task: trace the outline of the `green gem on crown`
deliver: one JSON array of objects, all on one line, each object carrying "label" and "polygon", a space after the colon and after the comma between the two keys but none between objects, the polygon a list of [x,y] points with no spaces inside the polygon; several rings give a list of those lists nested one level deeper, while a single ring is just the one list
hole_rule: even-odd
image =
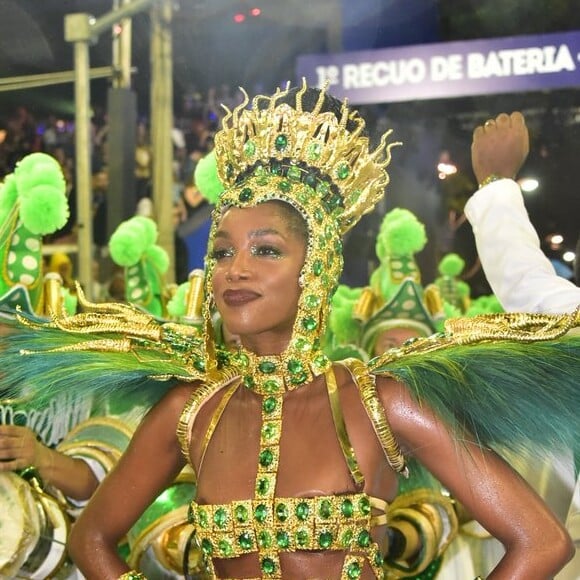
[{"label": "green gem on crown", "polygon": [[274,144],[275,147],[277,151],[284,151],[286,148],[288,144],[288,137],[284,134],[279,134],[276,138]]},{"label": "green gem on crown", "polygon": [[322,145],[319,143],[315,142],[308,145],[307,152],[308,157],[312,160],[316,160],[319,159],[322,151]]},{"label": "green gem on crown", "polygon": [[292,185],[291,184],[288,180],[284,179],[285,180],[280,181],[278,185],[279,190],[283,192],[283,193],[287,193],[292,189]]},{"label": "green gem on crown", "polygon": [[347,178],[350,174],[350,166],[346,163],[342,163],[337,167],[336,171],[336,175],[338,179],[343,180]]},{"label": "green gem on crown", "polygon": [[312,317],[306,317],[302,319],[302,328],[308,331],[314,331],[317,327],[318,326],[316,320]]},{"label": "green gem on crown", "polygon": [[301,169],[300,168],[295,166],[292,166],[288,168],[287,175],[288,179],[297,182],[301,181],[302,173]]},{"label": "green gem on crown", "polygon": [[320,276],[323,270],[323,262],[318,259],[314,261],[312,268],[312,272],[313,272],[315,276]]},{"label": "green gem on crown", "polygon": [[250,140],[249,140],[244,144],[243,151],[244,155],[249,156],[253,156],[256,150],[256,146],[254,142]]},{"label": "green gem on crown", "polygon": [[244,203],[250,201],[253,197],[253,192],[251,188],[247,187],[244,187],[240,192],[238,197],[239,201],[243,202]]},{"label": "green gem on crown", "polygon": [[309,540],[308,532],[305,530],[299,530],[296,534],[296,542],[298,546],[303,547],[307,545]]},{"label": "green gem on crown", "polygon": [[358,507],[360,511],[363,515],[367,515],[370,513],[371,509],[370,501],[367,497],[363,497],[359,500],[358,505]]}]

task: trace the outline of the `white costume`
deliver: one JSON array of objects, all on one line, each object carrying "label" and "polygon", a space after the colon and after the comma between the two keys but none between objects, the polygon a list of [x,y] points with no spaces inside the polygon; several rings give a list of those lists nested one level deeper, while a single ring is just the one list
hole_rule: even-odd
[{"label": "white costume", "polygon": [[[541,250],[538,235],[529,219],[519,186],[512,179],[502,179],[493,182],[477,191],[468,201],[464,211],[472,226],[480,259],[487,278],[495,294],[506,311],[556,313],[568,313],[575,310],[580,304],[580,287],[558,276],[550,262]],[[529,473],[534,462],[530,461],[522,473],[561,518],[561,504],[570,505],[565,524],[577,547],[575,557],[556,578],[560,580],[579,580],[580,574],[580,477],[576,482],[571,503],[567,503],[574,485],[569,465],[552,469],[548,462],[539,472]]]}]

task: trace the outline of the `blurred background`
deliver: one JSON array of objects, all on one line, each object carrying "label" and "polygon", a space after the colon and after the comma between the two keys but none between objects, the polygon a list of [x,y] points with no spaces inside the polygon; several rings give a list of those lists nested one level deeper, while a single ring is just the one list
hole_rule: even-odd
[{"label": "blurred background", "polygon": [[[250,93],[267,92],[296,78],[296,59],[301,55],[580,30],[580,12],[576,1],[494,0],[269,0],[176,0],[172,6],[175,205],[184,200],[180,224],[194,213],[188,197],[192,171],[198,159],[210,150],[221,112],[219,103],[234,104],[240,99],[237,87],[242,86]],[[469,147],[473,128],[503,111],[522,110],[526,116],[531,136],[531,153],[520,177],[530,178],[525,194],[528,211],[546,252],[562,276],[572,279],[574,252],[580,231],[580,89],[568,89],[367,105],[360,107],[374,136],[391,127],[405,147],[397,149],[391,169],[391,188],[383,204],[354,230],[347,242],[345,281],[352,285],[363,285],[376,264],[374,241],[382,215],[397,205],[410,209],[426,224],[429,243],[418,258],[426,283],[435,278],[438,258],[452,250],[466,259],[465,275],[474,296],[490,292],[478,263],[471,231],[461,211],[466,200],[476,187],[469,162]],[[73,46],[64,40],[64,15],[81,11],[99,17],[120,3],[111,0],[0,0],[0,69],[3,78],[73,70]],[[0,174],[7,174],[25,151],[48,149],[63,160],[74,191],[74,86],[70,83],[0,92]],[[146,11],[132,17],[131,87],[137,97],[137,143],[142,162],[136,157],[137,200],[150,196],[150,141],[151,91],[150,17]],[[108,91],[112,80],[104,78],[91,81],[93,195],[95,208],[95,244],[104,246],[113,224],[104,225],[107,176]],[[115,35],[123,32],[117,25],[90,47],[91,68],[111,65]],[[61,236],[75,231],[73,222]]]}]

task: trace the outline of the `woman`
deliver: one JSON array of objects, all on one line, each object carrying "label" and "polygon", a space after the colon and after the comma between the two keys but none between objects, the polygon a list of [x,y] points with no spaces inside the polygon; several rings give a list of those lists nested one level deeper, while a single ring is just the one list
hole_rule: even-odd
[{"label": "woman", "polygon": [[[402,574],[418,558],[411,544],[419,540],[423,552],[435,549],[433,538],[419,536],[426,513],[386,525],[388,504],[396,497],[399,474],[406,474],[405,455],[420,460],[473,515],[507,546],[506,554],[490,578],[550,578],[571,558],[572,544],[562,527],[538,497],[495,453],[477,443],[459,426],[450,426],[390,373],[382,372],[379,363],[370,369],[358,360],[333,365],[319,350],[330,301],[342,267],[340,236],[379,200],[389,180],[385,170],[391,156],[384,142],[370,153],[362,119],[328,95],[305,87],[254,101],[252,109],[238,108],[224,120],[224,128],[216,137],[218,169],[226,188],[215,210],[206,265],[205,324],[200,350],[183,354],[194,380],[174,386],[146,416],[123,458],[100,487],[74,527],[69,547],[73,558],[88,579],[141,578],[118,557],[115,546],[149,504],[171,483],[188,461],[197,475],[197,493],[190,509],[194,543],[203,551],[207,578],[371,578],[384,576],[383,559]],[[235,353],[217,351],[210,324],[214,305],[231,333],[240,337],[242,347]]]}]

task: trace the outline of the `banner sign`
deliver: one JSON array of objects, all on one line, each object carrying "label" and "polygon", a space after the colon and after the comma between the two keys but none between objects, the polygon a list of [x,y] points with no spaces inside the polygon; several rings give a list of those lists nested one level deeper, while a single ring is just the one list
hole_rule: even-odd
[{"label": "banner sign", "polygon": [[333,95],[339,98],[348,98],[352,104],[380,103],[530,91],[580,86],[580,31],[563,33],[499,38],[470,41],[415,45],[374,50],[302,56],[297,59],[297,79],[306,78],[309,84],[321,86],[327,81]]}]

